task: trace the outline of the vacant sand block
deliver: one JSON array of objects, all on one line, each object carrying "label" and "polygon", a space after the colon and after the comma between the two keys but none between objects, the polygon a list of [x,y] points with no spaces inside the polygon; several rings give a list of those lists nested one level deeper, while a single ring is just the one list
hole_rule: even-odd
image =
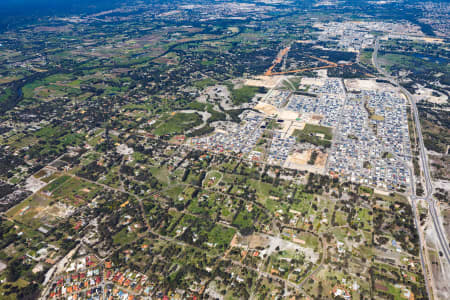
[{"label": "vacant sand block", "polygon": [[285,168],[289,168],[299,170],[306,171],[323,174],[325,170],[325,166],[328,154],[320,152],[317,157],[314,165],[309,165],[308,163],[314,150],[310,149],[311,150],[304,151],[300,153],[296,152],[292,153],[287,159],[284,165]]},{"label": "vacant sand block", "polygon": [[286,110],[282,110],[284,111],[279,112],[279,119],[288,120],[295,120],[299,117],[299,113],[297,112]]},{"label": "vacant sand block", "polygon": [[326,153],[319,152],[319,153],[315,161],[315,162],[314,166],[320,168],[325,168],[325,165],[327,160],[328,154]]},{"label": "vacant sand block", "polygon": [[286,121],[282,123],[282,125],[281,132],[286,133],[284,134],[288,133],[292,124],[292,121]]},{"label": "vacant sand block", "polygon": [[288,135],[292,136],[295,130],[303,130],[305,126],[306,123],[297,121],[293,122],[289,129],[287,133]]},{"label": "vacant sand block", "polygon": [[261,75],[251,79],[247,79],[244,84],[248,86],[263,87],[271,89],[271,88],[275,88],[280,80],[283,76],[265,76]]},{"label": "vacant sand block", "polygon": [[422,100],[422,99],[435,104],[443,104],[447,103],[449,97],[444,94],[434,90],[427,88],[421,86],[416,92],[415,97],[418,101]]},{"label": "vacant sand block", "polygon": [[301,119],[306,123],[315,125],[319,125],[320,121],[324,118],[323,117],[322,115],[306,113],[301,115]]},{"label": "vacant sand block", "polygon": [[270,116],[279,114],[278,113],[278,109],[274,106],[263,102],[260,102],[253,108],[267,115],[271,115]]},{"label": "vacant sand block", "polygon": [[308,85],[323,86],[325,83],[325,78],[313,78],[303,77],[301,80],[301,85],[305,85],[304,86]]},{"label": "vacant sand block", "polygon": [[376,82],[376,79],[346,79],[345,78],[344,83],[348,91],[372,90],[392,90],[395,88],[391,85],[386,83],[382,83]]},{"label": "vacant sand block", "polygon": [[310,158],[311,154],[311,151],[309,150],[307,151],[299,152],[295,152],[293,153],[288,157],[287,161],[292,164],[301,165],[307,164],[307,162]]}]

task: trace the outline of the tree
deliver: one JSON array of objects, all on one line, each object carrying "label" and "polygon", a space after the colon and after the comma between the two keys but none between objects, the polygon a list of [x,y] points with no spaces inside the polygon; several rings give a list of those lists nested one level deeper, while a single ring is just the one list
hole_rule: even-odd
[{"label": "tree", "polygon": [[7,270],[7,281],[10,282],[14,282],[18,280],[20,278],[22,266],[21,262],[17,260],[13,260],[8,263]]}]

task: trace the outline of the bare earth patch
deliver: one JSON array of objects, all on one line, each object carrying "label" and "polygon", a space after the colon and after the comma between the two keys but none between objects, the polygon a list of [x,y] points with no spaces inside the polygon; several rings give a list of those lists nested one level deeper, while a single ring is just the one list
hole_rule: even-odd
[{"label": "bare earth patch", "polygon": [[263,102],[260,102],[253,108],[265,114],[270,116],[279,114],[278,113],[278,109],[274,106]]},{"label": "bare earth patch", "polygon": [[301,79],[301,85],[304,86],[312,85],[319,86],[323,86],[325,83],[325,78],[309,78],[305,77]]},{"label": "bare earth patch", "polygon": [[323,174],[325,171],[325,165],[327,160],[328,154],[320,152],[319,153],[315,161],[314,165],[307,164],[310,159],[313,151],[319,151],[317,150],[310,149],[302,152],[295,152],[289,155],[283,167],[289,168]]},{"label": "bare earth patch", "polygon": [[275,237],[267,235],[260,233],[256,233],[249,236],[240,237],[238,242],[233,244],[234,246],[243,248],[248,249],[265,248],[260,251],[262,257],[265,255],[269,256],[273,253],[279,251],[287,251],[291,250],[294,251],[298,250],[304,253],[306,258],[314,263],[318,261],[319,257],[319,253],[315,252],[312,248],[302,246],[293,242],[285,240],[280,237]]},{"label": "bare earth patch", "polygon": [[44,182],[38,179],[33,176],[30,176],[26,181],[26,183],[25,188],[33,193],[36,192],[46,185],[47,183]]},{"label": "bare earth patch", "polygon": [[349,92],[350,91],[371,90],[391,90],[394,88],[390,85],[385,83],[380,83],[375,81],[377,80],[373,79],[345,79],[344,82],[345,85]]},{"label": "bare earth patch", "polygon": [[297,112],[285,110],[284,110],[280,112],[279,118],[285,120],[295,120],[299,117],[299,113]]},{"label": "bare earth patch", "polygon": [[252,79],[248,79],[245,81],[245,85],[250,86],[263,87],[271,89],[272,88],[276,87],[279,81],[283,76],[258,76]]},{"label": "bare earth patch", "polygon": [[426,100],[424,101],[430,102],[436,104],[444,104],[448,102],[448,96],[438,91],[431,89],[423,87],[419,87],[421,88],[417,89],[415,94],[414,95],[417,101]]}]

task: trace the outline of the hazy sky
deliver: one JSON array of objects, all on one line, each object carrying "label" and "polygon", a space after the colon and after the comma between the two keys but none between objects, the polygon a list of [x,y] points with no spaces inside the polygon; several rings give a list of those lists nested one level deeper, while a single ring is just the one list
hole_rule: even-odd
[{"label": "hazy sky", "polygon": [[66,13],[75,13],[113,7],[115,2],[123,3],[125,1],[113,0],[0,0],[0,15],[40,15],[44,14],[48,15]]}]

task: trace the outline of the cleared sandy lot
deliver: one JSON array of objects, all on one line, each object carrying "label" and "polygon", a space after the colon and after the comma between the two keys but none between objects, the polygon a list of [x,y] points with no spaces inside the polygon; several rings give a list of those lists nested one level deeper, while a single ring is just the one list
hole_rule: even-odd
[{"label": "cleared sandy lot", "polygon": [[376,79],[346,79],[345,78],[344,83],[348,91],[372,90],[393,90],[393,86],[389,84],[385,83],[376,82]]},{"label": "cleared sandy lot", "polygon": [[285,120],[295,120],[299,117],[299,113],[297,112],[286,110],[284,110],[279,113],[279,118]]},{"label": "cleared sandy lot", "polygon": [[306,123],[305,122],[301,122],[295,121],[297,122],[292,122],[292,124],[287,132],[287,134],[292,136],[295,130],[303,130],[305,126]]},{"label": "cleared sandy lot", "polygon": [[279,113],[277,108],[274,106],[270,104],[262,102],[260,102],[253,108],[267,115],[271,116],[276,115]]},{"label": "cleared sandy lot", "polygon": [[375,80],[367,79],[369,80],[357,79],[345,79],[344,82],[345,85],[348,90],[378,90],[379,88],[378,84]]},{"label": "cleared sandy lot", "polygon": [[[425,87],[420,87],[416,92],[414,96],[415,96],[417,100],[422,100],[422,99],[435,104],[443,104],[447,103],[449,97],[444,94]],[[434,91],[435,95],[432,95]],[[436,95],[438,94],[439,96]]]},{"label": "cleared sandy lot", "polygon": [[308,160],[309,160],[311,155],[311,151],[304,151],[302,152],[295,152],[291,155],[288,157],[288,161],[293,164],[299,165],[303,165],[307,164]]},{"label": "cleared sandy lot", "polygon": [[249,236],[241,236],[237,237],[233,244],[234,247],[238,247],[246,249],[265,248],[259,252],[261,256],[270,255],[280,250],[283,251],[300,251],[305,254],[306,258],[314,263],[318,261],[320,255],[311,248],[307,247],[303,247],[293,242],[285,240],[279,237],[275,237],[260,233],[256,233]]},{"label": "cleared sandy lot", "polygon": [[250,86],[263,87],[271,89],[272,88],[276,87],[279,81],[283,76],[266,76],[262,75],[251,79],[247,79],[244,84]]},{"label": "cleared sandy lot", "polygon": [[314,150],[312,149],[301,152],[295,152],[289,155],[284,165],[284,167],[292,168],[293,169],[314,172],[323,174],[325,171],[325,165],[327,160],[328,154],[326,153],[319,152],[314,165],[308,164],[308,160],[309,161]]},{"label": "cleared sandy lot", "polygon": [[310,85],[323,86],[325,83],[325,78],[313,78],[303,77],[301,80],[301,85],[305,85],[303,86]]}]

